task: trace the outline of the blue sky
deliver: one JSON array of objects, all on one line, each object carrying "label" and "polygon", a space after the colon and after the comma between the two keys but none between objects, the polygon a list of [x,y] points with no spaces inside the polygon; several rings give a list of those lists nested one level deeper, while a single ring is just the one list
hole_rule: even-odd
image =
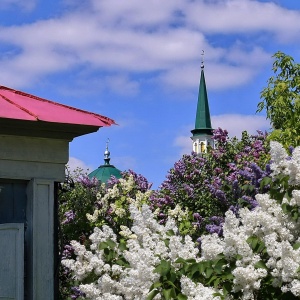
[{"label": "blue sky", "polygon": [[256,110],[261,91],[272,74],[272,55],[279,50],[294,57],[296,62],[300,62],[300,1],[290,0],[264,1],[242,0],[71,0],[0,0],[0,84],[68,105],[105,115],[115,120],[120,125],[101,129],[96,133],[77,138],[70,145],[70,166],[77,165],[92,170],[102,164],[106,141],[110,138],[111,163],[122,170],[132,169],[148,178],[157,187],[164,179],[167,172],[183,153],[191,153],[190,131],[194,128],[202,49],[204,50],[205,74],[213,126],[227,129],[232,136],[239,136],[243,129],[253,133],[258,129],[268,129],[269,125],[263,114],[257,115]]}]

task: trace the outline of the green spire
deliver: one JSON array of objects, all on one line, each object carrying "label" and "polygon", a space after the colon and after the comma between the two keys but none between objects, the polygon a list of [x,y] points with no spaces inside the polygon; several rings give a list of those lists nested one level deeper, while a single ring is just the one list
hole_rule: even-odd
[{"label": "green spire", "polygon": [[195,129],[191,131],[193,135],[193,136],[201,134],[207,134],[212,135],[212,130],[210,115],[209,106],[206,87],[204,72],[204,65],[202,60],[201,69],[201,75],[199,89],[197,108],[195,125]]}]

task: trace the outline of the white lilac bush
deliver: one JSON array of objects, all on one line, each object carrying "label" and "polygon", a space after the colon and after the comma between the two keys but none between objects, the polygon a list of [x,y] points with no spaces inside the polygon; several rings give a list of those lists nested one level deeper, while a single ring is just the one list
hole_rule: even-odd
[{"label": "white lilac bush", "polygon": [[118,237],[110,227],[95,228],[90,238],[91,242],[89,249],[74,240],[71,244],[75,250],[76,260],[66,259],[62,263],[73,272],[73,276],[79,283],[79,288],[86,298],[95,300],[128,299],[150,300],[155,299],[203,300],[212,299],[300,299],[300,240],[299,235],[300,227],[299,218],[300,196],[300,146],[295,149],[290,157],[278,142],[271,142],[272,174],[262,180],[261,185],[269,187],[269,193],[255,195],[259,205],[254,209],[242,208],[236,213],[229,210],[226,214],[223,230],[223,238],[215,234],[201,236],[201,246],[194,243],[189,235],[181,236],[173,220],[170,217],[165,225],[158,224],[147,203],[138,208],[134,203],[130,205],[130,211],[133,222],[131,228],[122,225],[122,233]]}]

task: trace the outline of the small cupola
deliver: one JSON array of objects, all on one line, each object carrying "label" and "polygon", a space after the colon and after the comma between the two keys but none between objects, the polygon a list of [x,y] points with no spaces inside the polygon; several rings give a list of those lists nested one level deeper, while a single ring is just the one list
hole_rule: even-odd
[{"label": "small cupola", "polygon": [[100,165],[97,169],[91,172],[88,176],[90,178],[95,178],[101,182],[101,183],[105,183],[113,176],[119,179],[120,178],[122,177],[121,172],[120,170],[115,167],[115,166],[110,164],[110,151],[108,150],[109,138],[106,143],[106,149],[104,153],[104,165]]}]

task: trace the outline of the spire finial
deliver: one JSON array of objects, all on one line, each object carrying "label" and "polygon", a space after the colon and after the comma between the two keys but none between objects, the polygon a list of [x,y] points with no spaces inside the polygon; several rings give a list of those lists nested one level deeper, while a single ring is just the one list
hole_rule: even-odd
[{"label": "spire finial", "polygon": [[104,157],[105,164],[109,164],[110,160],[110,153],[108,149],[108,145],[110,141],[109,137],[106,142],[106,149],[104,153],[104,155],[105,159]]},{"label": "spire finial", "polygon": [[202,55],[201,53],[202,57],[201,64],[201,69],[204,69],[204,50],[202,50]]},{"label": "spire finial", "polygon": [[106,145],[106,149],[108,152],[108,145],[110,141],[109,137],[108,139],[107,137]]}]

